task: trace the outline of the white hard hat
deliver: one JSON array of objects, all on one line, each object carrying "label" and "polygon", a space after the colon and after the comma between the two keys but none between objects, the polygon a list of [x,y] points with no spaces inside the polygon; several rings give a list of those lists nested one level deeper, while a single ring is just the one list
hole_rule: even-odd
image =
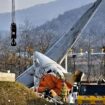
[{"label": "white hard hat", "polygon": [[78,85],[77,84],[77,82],[74,82],[74,86]]}]

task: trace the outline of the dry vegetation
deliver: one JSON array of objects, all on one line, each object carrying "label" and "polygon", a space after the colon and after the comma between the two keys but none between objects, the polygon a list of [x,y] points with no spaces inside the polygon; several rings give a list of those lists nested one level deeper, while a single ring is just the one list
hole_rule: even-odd
[{"label": "dry vegetation", "polygon": [[42,99],[38,98],[32,90],[30,90],[24,86],[18,83],[6,82],[0,82],[0,105],[51,105],[53,104],[49,103]]},{"label": "dry vegetation", "polygon": [[33,62],[32,59],[33,54],[36,50],[44,53],[46,50],[50,45],[50,43],[52,39],[52,35],[51,33],[47,33],[44,31],[38,31],[38,30],[37,28],[35,32],[34,33],[34,28],[32,28],[31,24],[27,22],[25,22],[25,24],[20,26],[20,29],[19,34],[17,40],[17,45],[16,47],[12,47],[10,43],[11,43],[11,39],[9,34],[9,37],[4,38],[0,37],[0,71],[7,72],[5,71],[9,70],[14,73],[16,73],[16,76],[20,75],[23,72],[32,65]]}]

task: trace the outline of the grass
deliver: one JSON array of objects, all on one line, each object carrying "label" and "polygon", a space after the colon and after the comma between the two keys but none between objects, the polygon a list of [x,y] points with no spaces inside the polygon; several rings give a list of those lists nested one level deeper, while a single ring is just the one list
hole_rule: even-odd
[{"label": "grass", "polygon": [[13,82],[0,82],[0,105],[51,105],[53,104],[49,103],[42,99],[37,97],[35,93],[31,90],[19,83]]}]

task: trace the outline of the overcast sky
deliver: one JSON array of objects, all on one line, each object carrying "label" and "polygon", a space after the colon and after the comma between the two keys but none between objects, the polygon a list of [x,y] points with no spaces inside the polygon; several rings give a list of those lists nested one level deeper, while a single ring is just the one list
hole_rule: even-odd
[{"label": "overcast sky", "polygon": [[[15,0],[16,4],[16,9],[21,9],[33,6],[34,5],[35,5],[43,3],[47,3],[52,1],[56,1],[54,0]],[[0,0],[0,13],[5,12],[7,12],[11,10],[11,1],[13,0]],[[83,0],[87,3],[86,4],[91,2],[95,0]],[[82,3],[81,2],[81,4],[82,4]]]}]

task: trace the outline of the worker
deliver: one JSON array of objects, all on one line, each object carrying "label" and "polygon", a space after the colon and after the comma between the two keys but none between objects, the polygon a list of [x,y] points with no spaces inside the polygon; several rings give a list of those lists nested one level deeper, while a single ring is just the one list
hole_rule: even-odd
[{"label": "worker", "polygon": [[75,101],[72,93],[70,89],[70,91],[68,97],[68,101],[69,105],[75,105]]},{"label": "worker", "polygon": [[75,82],[72,88],[72,94],[75,102],[76,104],[78,92],[78,87],[76,82]]},{"label": "worker", "polygon": [[62,101],[65,102],[67,101],[68,92],[68,88],[64,80],[62,84],[61,95]]}]

